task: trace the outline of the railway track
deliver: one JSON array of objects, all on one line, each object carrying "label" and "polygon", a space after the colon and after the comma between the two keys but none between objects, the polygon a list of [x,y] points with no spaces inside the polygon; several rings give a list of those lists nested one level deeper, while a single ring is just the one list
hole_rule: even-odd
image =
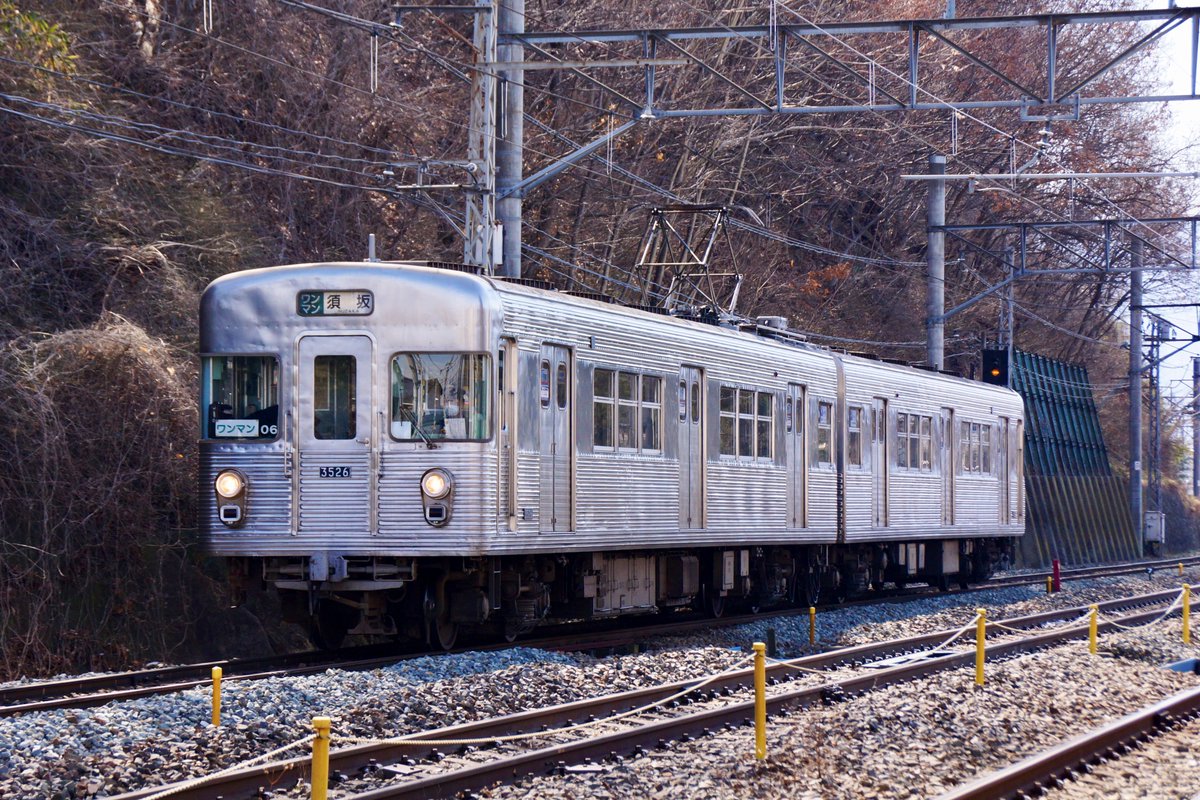
[{"label": "railway track", "polygon": [[[112,702],[186,690],[209,684],[212,668],[221,666],[225,679],[254,680],[262,678],[314,674],[333,668],[345,670],[369,670],[412,658],[438,654],[442,651],[416,650],[391,644],[366,646],[333,653],[317,651],[251,659],[232,659],[12,685],[0,689],[0,717],[63,708],[93,707]],[[593,650],[626,646],[652,637],[704,630],[716,625],[732,626],[774,617],[784,617],[807,613],[806,609],[770,610],[759,614],[729,615],[717,620],[709,618],[689,618],[632,626],[626,623],[621,628],[581,631],[564,625],[562,630],[549,629],[544,635],[523,640],[517,645],[552,650]],[[1136,574],[1148,569],[1157,570],[1200,564],[1200,556],[1063,570],[1063,581]],[[1049,571],[1001,577],[966,591],[976,591],[1016,586],[1044,584]],[[845,605],[916,600],[938,592],[934,587],[910,589],[903,593],[874,593]],[[493,643],[473,646],[472,650],[499,650],[514,645]]]},{"label": "railway track", "polygon": [[[331,774],[375,776],[363,782],[377,784],[351,796],[356,799],[447,797],[523,776],[573,769],[609,760],[633,757],[674,742],[749,723],[753,714],[753,699],[747,691],[752,669],[736,669],[708,679],[677,682],[413,734],[384,742],[362,743],[336,749],[330,755]],[[847,648],[768,665],[768,680],[777,687],[768,697],[768,711],[774,713],[842,699],[889,685],[974,663],[974,649],[930,652],[955,632],[939,631],[908,638]],[[263,786],[280,788],[308,778],[309,759],[306,755],[228,772],[200,786],[175,785],[121,794],[118,800],[142,800],[169,789],[171,797],[200,799],[250,797]],[[987,648],[989,660],[1008,658],[1088,635],[1086,621],[1037,633],[1039,627],[1080,619],[1088,608],[1078,607],[988,623],[990,642]],[[1154,619],[1179,593],[1173,590],[1100,603],[1101,613],[1111,616],[1125,611],[1119,623],[1131,626]],[[495,740],[521,734],[533,735],[535,746],[514,752],[512,744]],[[614,716],[665,703],[628,720]],[[1026,636],[1004,633],[1004,627],[1030,632]],[[1113,622],[1101,622],[1100,631],[1115,629]]]},{"label": "railway track", "polygon": [[1004,769],[993,772],[941,795],[936,800],[985,800],[1040,795],[1046,790],[1058,788],[1099,764],[1130,754],[1143,744],[1200,715],[1200,689],[1190,689],[1128,715],[1112,723],[1065,742],[1044,752],[1036,754]]}]

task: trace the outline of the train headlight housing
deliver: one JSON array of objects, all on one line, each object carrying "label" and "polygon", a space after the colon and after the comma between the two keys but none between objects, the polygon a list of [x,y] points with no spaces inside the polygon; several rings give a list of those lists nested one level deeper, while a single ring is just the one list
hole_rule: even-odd
[{"label": "train headlight housing", "polygon": [[213,484],[216,497],[217,512],[219,520],[226,526],[232,528],[240,527],[244,524],[245,518],[248,481],[243,473],[235,469],[224,469],[217,474]]},{"label": "train headlight housing", "polygon": [[218,474],[214,484],[216,492],[221,499],[231,500],[244,493],[246,486],[246,480],[240,472],[226,469]]},{"label": "train headlight housing", "polygon": [[453,502],[454,483],[452,475],[446,470],[439,468],[433,468],[425,472],[422,476],[420,484],[424,516],[427,523],[435,527],[444,526],[450,520]]}]

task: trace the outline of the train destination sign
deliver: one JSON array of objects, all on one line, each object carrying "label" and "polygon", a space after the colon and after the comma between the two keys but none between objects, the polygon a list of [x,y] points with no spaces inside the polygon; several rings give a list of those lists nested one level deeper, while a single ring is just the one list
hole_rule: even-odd
[{"label": "train destination sign", "polygon": [[297,305],[300,316],[309,317],[313,316],[370,315],[374,309],[373,294],[367,290],[321,291],[312,290],[299,292]]}]

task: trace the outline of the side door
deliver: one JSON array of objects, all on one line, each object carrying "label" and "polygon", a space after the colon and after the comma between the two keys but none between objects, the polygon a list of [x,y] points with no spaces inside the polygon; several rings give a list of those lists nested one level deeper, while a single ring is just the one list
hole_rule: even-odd
[{"label": "side door", "polygon": [[805,435],[806,406],[805,387],[798,384],[789,384],[785,401],[785,434],[788,477],[788,527],[795,528],[807,527],[806,479],[808,468],[808,452]]},{"label": "side door", "polygon": [[374,444],[377,435],[373,428],[373,342],[363,335],[304,336],[299,343],[295,431],[298,456],[298,531],[302,533],[331,532],[375,533],[375,519]]},{"label": "side door", "polygon": [[705,491],[704,422],[704,373],[699,367],[682,366],[677,388],[680,482],[680,508],[679,521],[680,529],[700,529],[705,527],[704,506]]},{"label": "side door", "polygon": [[540,484],[539,529],[544,532],[558,532],[572,530],[572,508],[573,496],[572,473],[572,385],[572,365],[570,349],[556,345],[542,344],[538,368],[540,433]]},{"label": "side door", "polygon": [[998,520],[1000,524],[1010,524],[1010,492],[1009,469],[1010,455],[1009,451],[1010,443],[1010,423],[1008,417],[1000,417],[999,432],[995,469],[999,489]]},{"label": "side door", "polygon": [[888,526],[888,481],[890,468],[888,446],[888,407],[886,398],[877,398],[873,399],[871,415],[871,449],[873,526],[877,528]]},{"label": "side door", "polygon": [[942,407],[940,424],[942,435],[940,462],[942,473],[942,526],[951,526],[955,524],[955,478],[958,468],[957,459],[959,448],[957,443],[959,433],[956,422],[954,409]]}]

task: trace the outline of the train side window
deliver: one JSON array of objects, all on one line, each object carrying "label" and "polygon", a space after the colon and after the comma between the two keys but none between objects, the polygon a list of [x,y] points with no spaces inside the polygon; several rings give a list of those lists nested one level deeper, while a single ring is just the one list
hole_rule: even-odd
[{"label": "train side window", "polygon": [[738,439],[737,454],[742,457],[751,457],[754,452],[754,391],[738,390],[738,416],[737,435]]},{"label": "train side window", "polygon": [[908,459],[908,434],[907,430],[908,419],[908,415],[904,413],[896,413],[897,459],[897,466],[901,468],[906,468],[909,466]]},{"label": "train side window", "polygon": [[720,417],[719,421],[720,445],[720,454],[725,455],[736,455],[737,451],[736,423],[737,417],[737,389],[732,387],[720,386]]},{"label": "train side window", "polygon": [[971,465],[970,450],[970,435],[971,427],[969,422],[962,422],[960,428],[960,473],[969,473]]},{"label": "train side window", "polygon": [[981,454],[981,470],[984,475],[990,475],[992,472],[992,460],[991,441],[992,425],[982,425],[981,430],[980,446]]},{"label": "train side window", "polygon": [[642,389],[641,394],[641,451],[656,451],[660,449],[660,428],[662,397],[662,381],[659,377],[644,375],[641,378]]},{"label": "train side window", "polygon": [[679,420],[686,423],[688,411],[688,390],[686,381],[681,380],[678,384],[678,400]]},{"label": "train side window", "polygon": [[556,401],[559,409],[564,409],[567,407],[568,391],[567,368],[564,362],[557,365],[556,378]]},{"label": "train side window", "polygon": [[862,407],[850,405],[847,409],[847,460],[849,465],[859,467],[863,466],[862,428],[864,411]]},{"label": "train side window", "polygon": [[695,381],[691,387],[691,424],[698,424],[700,420],[700,409],[701,405],[700,386],[700,381]]},{"label": "train side window", "polygon": [[354,356],[342,355],[319,355],[314,360],[313,404],[314,410],[314,437],[319,440],[343,440],[356,438],[356,360]]},{"label": "train side window", "polygon": [[832,402],[818,401],[817,406],[817,419],[816,464],[832,464],[832,437],[833,411]]},{"label": "train side window", "polygon": [[551,394],[550,365],[549,361],[543,360],[540,365],[539,372],[539,394],[541,406],[547,409],[550,405]]},{"label": "train side window", "polygon": [[764,459],[771,459],[772,455],[773,435],[773,395],[768,392],[757,392],[756,432],[756,457]]},{"label": "train side window", "polygon": [[617,436],[619,449],[630,450],[637,450],[636,426],[637,422],[637,381],[638,377],[636,373],[619,372],[618,377]]},{"label": "train side window", "polygon": [[593,441],[594,447],[612,449],[615,445],[614,437],[615,397],[615,378],[613,370],[595,369],[593,377]]},{"label": "train side window", "polygon": [[920,455],[919,468],[923,471],[932,471],[932,418],[928,416],[920,416],[920,447],[919,451]]}]

